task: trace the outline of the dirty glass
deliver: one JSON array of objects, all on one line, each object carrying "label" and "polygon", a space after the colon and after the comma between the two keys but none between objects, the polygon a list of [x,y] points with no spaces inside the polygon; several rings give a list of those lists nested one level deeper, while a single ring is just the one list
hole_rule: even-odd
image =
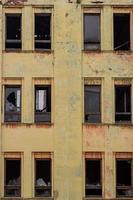
[{"label": "dirty glass", "polygon": [[21,48],[21,14],[7,14],[6,17],[6,41],[5,46],[8,50],[8,48],[19,49]]},{"label": "dirty glass", "polygon": [[21,166],[21,161],[19,159],[13,160],[8,159],[6,160],[5,161],[5,166],[6,164],[5,171],[5,196],[8,197],[20,197],[21,195],[21,175],[20,168],[21,170],[20,164]]},{"label": "dirty glass", "polygon": [[116,112],[115,116],[115,120],[119,122],[120,121],[131,121],[131,87],[130,85],[124,86],[115,86],[115,108]]},{"label": "dirty glass", "polygon": [[51,196],[51,160],[49,160],[37,159],[39,160],[35,160],[36,168],[35,185],[35,196],[42,196],[47,197]]},{"label": "dirty glass", "polygon": [[5,121],[10,121],[8,122],[12,121],[17,122],[21,120],[21,114],[20,116],[21,112],[21,90],[20,86],[6,86],[5,89]]},{"label": "dirty glass", "polygon": [[98,85],[85,85],[85,122],[89,122],[94,123],[99,122],[101,121],[100,106],[100,99],[101,87]]},{"label": "dirty glass", "polygon": [[102,196],[102,192],[101,177],[101,160],[86,160],[86,172],[85,176],[86,184],[86,191],[85,189],[86,196]]},{"label": "dirty glass", "polygon": [[51,14],[35,14],[35,49],[50,49],[51,47],[51,29],[50,31],[51,27],[50,25],[51,21]]},{"label": "dirty glass", "polygon": [[45,86],[35,86],[35,121],[38,122],[50,122],[51,120],[51,86],[49,85]]},{"label": "dirty glass", "polygon": [[123,13],[121,14],[119,13],[114,13],[114,50],[130,50],[130,14],[126,13],[127,14]]},{"label": "dirty glass", "polygon": [[84,14],[84,48],[87,50],[99,50],[100,48],[100,14]]},{"label": "dirty glass", "polygon": [[116,163],[116,187],[117,185],[116,190],[117,196],[133,196],[133,188],[131,186],[131,162],[133,161],[129,160],[124,160],[125,159],[121,160],[117,160]]}]

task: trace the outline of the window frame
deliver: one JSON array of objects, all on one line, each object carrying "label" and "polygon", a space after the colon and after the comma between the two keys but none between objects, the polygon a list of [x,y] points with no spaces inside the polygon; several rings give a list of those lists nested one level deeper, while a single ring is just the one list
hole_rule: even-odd
[{"label": "window frame", "polygon": [[[17,158],[13,157],[9,158],[11,157],[5,157],[4,160],[4,197],[9,198],[18,198],[22,197],[22,161],[21,157],[15,157]],[[6,185],[6,161],[9,160],[13,160],[11,161],[18,160],[20,161],[20,185],[13,185],[15,186]],[[20,190],[20,195],[16,196],[10,195],[6,195],[6,191],[7,189],[5,188],[9,188],[10,190],[14,190],[14,188]]]},{"label": "window frame", "polygon": [[[115,98],[115,102],[114,100],[115,106],[114,105],[115,108],[115,123],[132,123],[132,84],[131,83],[127,84],[117,84],[117,82],[114,86],[115,96],[114,94]],[[126,97],[127,100],[126,87],[129,87],[130,91],[130,112],[124,112],[126,111],[122,112],[116,112],[116,88],[124,88],[125,87],[124,95],[125,93]],[[130,116],[130,120],[116,120],[116,116],[119,115],[125,116],[123,115],[129,115]],[[126,103],[125,101],[124,104]],[[125,106],[124,107],[125,109]]]},{"label": "window frame", "polygon": [[[52,9],[50,9],[50,11],[46,9],[45,13],[42,9],[38,10],[38,8],[34,13],[33,18],[34,16],[34,21],[33,19],[34,23],[34,27],[33,25],[34,29],[33,32],[34,32],[33,36],[34,34],[34,40],[33,44],[35,52],[36,51],[45,51],[43,52],[47,51],[51,51],[52,49],[52,42],[53,38],[52,27],[53,16],[52,15]],[[50,48],[37,48],[35,47],[36,43],[35,36],[35,27],[36,29],[35,24],[35,16],[37,15],[50,16],[50,22],[49,27],[50,25],[49,29],[50,27],[50,40],[37,40],[38,43],[44,43],[48,44],[46,43],[50,44]]]},{"label": "window frame", "polygon": [[[10,12],[5,12],[5,43],[4,41],[5,46],[5,50],[8,51],[22,51],[22,19],[23,21],[22,17],[22,13],[20,12],[14,12],[8,13]],[[7,18],[8,16],[17,17],[19,16],[20,18],[20,30],[21,28],[20,33],[20,40],[11,39],[7,39]],[[20,42],[20,48],[15,48],[13,47],[7,48],[6,45],[7,42],[11,44],[15,43],[19,44]]]},{"label": "window frame", "polygon": [[[92,8],[92,9],[89,10],[89,8],[87,12],[84,11],[83,14],[83,50],[86,51],[98,52],[101,51],[101,41],[102,43],[101,38],[101,10],[99,9],[97,10]],[[92,48],[89,49],[85,48],[85,15],[99,16],[99,35],[100,41],[99,42],[95,42],[91,43],[92,45],[95,44],[99,44],[99,47],[96,49],[90,49]],[[89,42],[88,45],[90,44]]]},{"label": "window frame", "polygon": [[[42,85],[35,84],[34,89],[34,119],[35,123],[51,123],[51,118],[52,118],[51,114],[52,100],[52,89],[51,84],[40,84]],[[47,94],[46,98],[49,99],[50,99],[50,104],[49,102],[50,106],[50,112],[46,111],[47,112],[42,112],[36,111],[36,101],[37,99],[36,92],[38,88],[46,88],[47,93],[46,96]],[[42,121],[41,119],[40,122],[37,118],[40,116],[43,116],[44,118],[44,120]],[[49,118],[48,122],[45,118],[47,117]],[[50,93],[49,97],[48,94],[48,93]],[[47,106],[47,101],[46,104]],[[38,117],[36,116],[39,115]]]},{"label": "window frame", "polygon": [[[34,155],[34,197],[37,198],[52,198],[53,194],[53,161],[51,153],[41,153],[43,152],[39,153],[39,156],[35,154],[37,154],[36,152]],[[48,196],[36,195],[36,188],[40,186],[36,186],[36,161],[38,160],[45,160],[43,161],[47,160],[50,161],[50,183],[52,183],[48,186],[41,186],[43,188],[47,191],[48,190],[50,190],[50,196]]]},{"label": "window frame", "polygon": [[[22,86],[19,84],[15,85],[4,85],[4,123],[21,123],[22,117]],[[6,88],[19,88],[20,90],[20,111],[16,112],[6,112]],[[11,116],[15,115],[20,116],[18,121],[11,121],[6,119],[6,115]]]},{"label": "window frame", "polygon": [[[133,182],[132,178],[133,172],[132,173],[133,165],[133,158],[132,157],[128,158],[130,157],[126,158],[126,157],[121,158],[117,157],[115,159],[115,169],[116,177],[115,175],[116,188],[115,186],[116,194],[116,198],[132,198],[133,197],[133,193],[131,196],[129,195],[119,195],[117,194],[117,190],[122,189],[129,190],[129,189],[133,192]],[[118,186],[117,183],[117,172],[118,174],[117,169],[117,161],[129,161],[130,159],[131,163],[131,173],[130,171],[131,175],[131,186]]]},{"label": "window frame", "polygon": [[[87,158],[86,156],[85,159],[85,181],[84,179],[85,183],[85,199],[96,198],[102,198],[103,196],[103,180],[102,182],[103,178],[103,159],[101,154],[100,157],[95,156],[93,157],[94,156]],[[87,179],[86,174],[86,161],[99,161],[100,163],[100,170],[99,168],[100,174],[100,185],[98,186],[94,186],[96,185],[92,186],[88,187],[90,186],[86,186],[86,177]],[[93,190],[97,189],[101,190],[101,195],[86,195],[86,190],[88,189],[95,189]]]},{"label": "window frame", "polygon": [[[84,122],[87,123],[91,124],[92,123],[93,124],[102,123],[102,85],[100,80],[100,83],[94,84],[90,84],[84,83]],[[96,122],[92,122],[91,120],[91,122],[87,120],[85,120],[86,113],[85,106],[86,104],[85,99],[85,94],[86,96],[85,91],[85,87],[99,87],[100,94],[99,97],[99,102],[98,103],[100,111],[95,113],[92,113],[88,112],[90,113],[86,115],[98,115],[100,120]]]}]

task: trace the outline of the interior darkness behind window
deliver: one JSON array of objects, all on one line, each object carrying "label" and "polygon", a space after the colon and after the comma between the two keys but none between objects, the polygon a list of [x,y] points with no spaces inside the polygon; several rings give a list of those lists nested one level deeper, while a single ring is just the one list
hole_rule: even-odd
[{"label": "interior darkness behind window", "polygon": [[85,195],[90,197],[91,196],[102,196],[102,192],[101,175],[101,161],[100,159],[92,160],[86,159],[86,171],[85,178],[86,184]]},{"label": "interior darkness behind window", "polygon": [[51,196],[51,160],[49,159],[36,159],[35,161],[36,169],[35,167],[36,172],[35,179],[35,196],[42,197],[47,197]]},{"label": "interior darkness behind window", "polygon": [[35,121],[38,122],[51,122],[51,87],[52,86],[48,85],[43,86],[45,85],[40,85],[35,86]]},{"label": "interior darkness behind window", "polygon": [[47,49],[51,49],[51,14],[42,14],[38,13],[40,14],[35,14],[35,49],[40,49],[44,50]]},{"label": "interior darkness behind window", "polygon": [[4,192],[6,197],[20,197],[21,195],[21,164],[20,159],[13,159],[15,160],[10,159],[6,159],[5,162],[5,183]]},{"label": "interior darkness behind window", "polygon": [[126,14],[122,13],[123,14],[117,13],[115,13],[114,16],[114,50],[130,50],[130,14]]},{"label": "interior darkness behind window", "polygon": [[101,102],[100,103],[101,93],[101,86],[99,85],[85,85],[85,122],[94,123],[102,122],[101,121],[100,104]]},{"label": "interior darkness behind window", "polygon": [[121,196],[125,197],[123,196],[132,197],[133,195],[132,181],[131,183],[132,177],[131,173],[132,167],[131,168],[132,164],[132,160],[128,159],[124,159],[120,160],[117,160],[116,163],[116,193],[118,198],[118,196],[121,197],[119,196],[123,197]]},{"label": "interior darkness behind window", "polygon": [[100,50],[100,14],[84,14],[84,49],[87,50]]},{"label": "interior darkness behind window", "polygon": [[115,88],[115,121],[118,122],[131,122],[131,86],[129,85],[116,85]]},{"label": "interior darkness behind window", "polygon": [[21,39],[21,14],[6,14],[6,35],[5,48],[8,49],[21,49],[21,42],[22,44]]},{"label": "interior darkness behind window", "polygon": [[5,86],[5,122],[20,122],[21,120],[21,87],[17,85],[13,86]]}]

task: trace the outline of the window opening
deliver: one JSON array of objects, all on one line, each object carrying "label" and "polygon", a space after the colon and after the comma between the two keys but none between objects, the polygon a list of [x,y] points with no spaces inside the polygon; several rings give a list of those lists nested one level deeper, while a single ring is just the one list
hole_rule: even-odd
[{"label": "window opening", "polygon": [[36,168],[35,185],[35,196],[38,197],[43,197],[41,196],[47,197],[51,196],[51,187],[52,189],[51,182],[51,160],[47,159],[39,159],[35,160],[36,164]]},{"label": "window opening", "polygon": [[35,49],[43,49],[43,50],[47,49],[51,49],[51,14],[46,14],[46,13],[44,14],[35,14]]},{"label": "window opening", "polygon": [[84,14],[84,46],[85,50],[100,50],[100,14],[95,14],[95,13],[93,14]]},{"label": "window opening", "polygon": [[5,169],[5,196],[8,197],[20,197],[21,195],[21,174],[20,170],[21,168],[21,164],[20,159],[10,160],[12,159],[6,159],[5,162],[5,166],[6,164]]},{"label": "window opening", "polygon": [[6,17],[6,35],[5,48],[8,49],[21,49],[21,42],[22,44],[21,39],[21,14],[7,14]]},{"label": "window opening", "polygon": [[101,90],[101,86],[97,85],[85,85],[85,122],[94,123],[101,122],[101,115],[100,106]]},{"label": "window opening", "polygon": [[114,16],[114,50],[130,50],[130,14],[125,14],[115,13]]}]

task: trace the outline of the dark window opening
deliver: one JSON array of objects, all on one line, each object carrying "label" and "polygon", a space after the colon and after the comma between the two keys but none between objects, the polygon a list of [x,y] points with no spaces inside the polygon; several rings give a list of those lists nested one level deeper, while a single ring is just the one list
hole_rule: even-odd
[{"label": "dark window opening", "polygon": [[21,49],[22,42],[21,41],[21,14],[7,14],[6,17],[6,35],[5,48],[8,49]]},{"label": "dark window opening", "polygon": [[85,122],[94,123],[101,122],[100,104],[101,92],[101,87],[98,85],[93,85],[95,86],[89,85],[85,85]]},{"label": "dark window opening", "polygon": [[130,50],[130,14],[123,14],[118,13],[114,14],[114,50]]},{"label": "dark window opening", "polygon": [[88,160],[87,158],[86,163],[86,171],[85,178],[86,176],[85,181],[86,182],[85,184],[86,188],[85,186],[85,195],[88,196],[102,196],[102,192],[101,175],[101,160]]},{"label": "dark window opening", "polygon": [[35,159],[36,164],[36,168],[35,171],[36,169],[35,184],[35,196],[38,197],[47,197],[51,196],[51,187],[52,189],[51,182],[51,160],[49,159],[44,159],[46,160],[41,159],[37,159],[36,161]]},{"label": "dark window opening", "polygon": [[115,121],[118,122],[131,122],[131,87],[130,85],[124,86],[115,86]]},{"label": "dark window opening", "polygon": [[116,173],[117,177],[116,175],[116,192],[117,196],[123,196],[132,197],[133,195],[133,189],[131,181],[131,165],[132,161],[127,159],[128,160],[124,160],[125,159],[121,160],[117,160],[116,163],[116,171],[117,169]]},{"label": "dark window opening", "polygon": [[100,50],[100,14],[84,14],[84,49],[87,50]]},{"label": "dark window opening", "polygon": [[6,86],[5,89],[5,122],[20,122],[21,120],[21,90],[20,86]]},{"label": "dark window opening", "polygon": [[10,159],[6,159],[5,162],[5,183],[4,192],[6,197],[20,197],[21,195],[21,163],[20,159],[16,159],[12,160]]},{"label": "dark window opening", "polygon": [[51,86],[49,85],[45,86],[35,86],[35,121],[38,122],[51,122]]},{"label": "dark window opening", "polygon": [[40,49],[44,50],[51,49],[51,14],[35,14],[35,49]]}]

